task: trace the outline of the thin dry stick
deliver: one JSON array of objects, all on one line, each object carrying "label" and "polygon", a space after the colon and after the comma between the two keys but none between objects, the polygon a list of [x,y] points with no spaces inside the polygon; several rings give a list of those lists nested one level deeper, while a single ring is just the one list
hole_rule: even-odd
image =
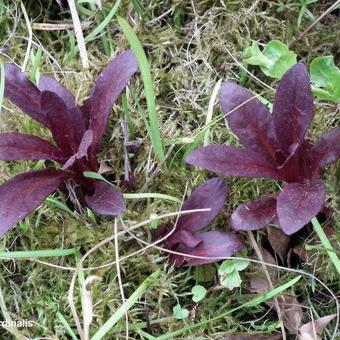
[{"label": "thin dry stick", "polygon": [[117,218],[115,218],[114,225],[114,233],[115,237],[114,241],[115,245],[115,251],[116,265],[117,275],[122,302],[124,307],[125,318],[126,330],[126,340],[130,339],[129,338],[129,328],[128,315],[128,311],[126,306],[126,302],[123,285],[120,271],[119,256],[119,247],[117,233],[118,235],[117,224]]},{"label": "thin dry stick", "polygon": [[[42,23],[33,23],[32,25],[32,29],[35,30],[51,31],[64,30],[68,30],[74,28],[74,25],[70,23],[71,24],[60,24]],[[89,27],[91,25],[88,23],[84,24],[82,24],[82,29],[85,28]]]},{"label": "thin dry stick", "polygon": [[292,42],[287,46],[290,48],[295,44],[295,43],[303,38],[313,27],[327,15],[335,9],[336,9],[337,6],[340,5],[340,0],[338,0],[332,5],[321,15],[304,31]]},{"label": "thin dry stick", "polygon": [[68,3],[70,10],[73,22],[74,29],[76,38],[83,67],[85,68],[89,68],[89,64],[88,57],[86,49],[85,41],[83,35],[80,21],[75,4],[74,0],[68,0]]},{"label": "thin dry stick", "polygon": [[[281,322],[281,328],[282,336],[283,340],[287,340],[285,329],[283,323],[283,317],[282,313],[277,297],[274,298],[274,303],[278,316],[278,317]],[[251,241],[253,247],[258,257],[261,262],[264,262],[263,256],[261,251],[257,244],[255,239],[254,236],[251,231],[250,232],[249,230],[248,235]],[[270,276],[265,264],[262,264],[263,269],[269,285],[270,289],[274,289],[274,287]]]}]

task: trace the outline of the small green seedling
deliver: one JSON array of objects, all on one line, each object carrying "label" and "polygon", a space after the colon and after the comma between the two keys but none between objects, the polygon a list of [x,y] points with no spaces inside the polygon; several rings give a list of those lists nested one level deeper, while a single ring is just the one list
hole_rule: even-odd
[{"label": "small green seedling", "polygon": [[334,64],[333,56],[324,56],[315,58],[311,63],[309,68],[311,80],[313,85],[312,88],[313,94],[321,99],[328,100],[338,103],[340,103],[340,71],[338,67]]},{"label": "small green seedling", "polygon": [[268,76],[272,78],[280,79],[291,67],[297,63],[297,57],[295,53],[289,50],[287,46],[281,42],[277,40],[272,40],[266,45],[262,51],[260,49],[257,42],[253,42],[252,46],[245,49],[243,62],[251,65],[255,65],[259,66],[262,72]]},{"label": "small green seedling", "polygon": [[300,28],[303,18],[307,18],[312,22],[316,20],[315,16],[314,15],[308,8],[309,5],[318,1],[319,0],[302,0],[298,1],[294,1],[287,5],[288,8],[293,8],[299,10],[299,12],[297,22],[297,27]]},{"label": "small green seedling", "polygon": [[239,272],[244,270],[249,264],[249,261],[245,260],[225,260],[221,265],[218,270],[221,285],[231,290],[237,287],[240,287],[242,280],[240,276]]},{"label": "small green seedling", "polygon": [[187,318],[189,314],[189,312],[186,308],[182,308],[179,304],[174,307],[173,308],[173,313],[174,317],[178,320],[181,320]]},{"label": "small green seedling", "polygon": [[193,287],[191,292],[193,296],[192,297],[193,302],[197,303],[202,300],[206,296],[207,292],[206,288],[200,285],[197,285]]}]

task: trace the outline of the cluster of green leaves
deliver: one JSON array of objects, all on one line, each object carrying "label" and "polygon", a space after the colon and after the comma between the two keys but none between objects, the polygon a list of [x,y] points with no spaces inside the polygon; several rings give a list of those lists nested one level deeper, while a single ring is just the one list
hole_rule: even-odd
[{"label": "cluster of green leaves", "polygon": [[220,266],[218,270],[218,272],[220,280],[220,284],[230,290],[241,286],[242,281],[240,274],[238,273],[242,271],[249,266],[249,261],[245,260],[240,260],[236,259],[234,260],[225,260]]},{"label": "cluster of green leaves", "polygon": [[[245,48],[243,62],[246,64],[259,66],[262,72],[269,77],[277,79],[281,79],[284,74],[294,65],[297,63],[297,55],[284,44],[277,40],[272,40],[264,47],[262,51],[259,47],[257,42],[253,42],[252,46]],[[335,65],[333,56],[323,56],[321,57],[316,57],[311,63],[309,69],[312,85],[313,95],[321,99],[332,101],[336,103],[340,103],[340,69]]]},{"label": "cluster of green leaves", "polygon": [[[206,297],[207,292],[206,288],[200,285],[195,285],[192,289],[190,295],[192,295],[192,302],[197,303],[204,299],[205,295]],[[173,313],[174,317],[178,320],[181,320],[186,318],[190,315],[188,309],[184,308],[179,304],[177,304],[177,305],[173,307]]]}]

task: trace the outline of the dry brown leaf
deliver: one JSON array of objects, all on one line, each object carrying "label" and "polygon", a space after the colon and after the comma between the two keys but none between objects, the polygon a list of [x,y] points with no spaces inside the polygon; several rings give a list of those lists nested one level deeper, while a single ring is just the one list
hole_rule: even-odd
[{"label": "dry brown leaf", "polygon": [[258,275],[252,275],[250,279],[250,290],[251,292],[261,294],[269,290],[270,289],[269,284],[267,278],[263,275],[264,276]]},{"label": "dry brown leaf", "polygon": [[325,316],[320,318],[316,320],[314,320],[300,327],[299,331],[298,340],[322,340],[321,336],[324,330],[331,320],[332,320],[336,317],[336,313],[331,315]]},{"label": "dry brown leaf", "polygon": [[285,328],[292,333],[296,334],[298,331],[301,325],[303,311],[301,306],[294,295],[290,295],[286,294],[279,297],[278,298],[281,310],[282,311],[283,321]]},{"label": "dry brown leaf", "polygon": [[287,254],[289,242],[290,242],[290,238],[288,235],[284,234],[282,230],[274,227],[267,227],[267,232],[268,240],[270,244],[273,249],[278,255],[283,263],[284,262],[285,262]]},{"label": "dry brown leaf", "polygon": [[[268,251],[262,247],[260,247],[260,251],[261,251],[264,262],[270,264],[277,265],[277,263],[273,256],[271,255],[269,251]],[[278,277],[278,273],[276,269],[270,266],[267,266],[267,270],[273,283],[275,283]]]}]

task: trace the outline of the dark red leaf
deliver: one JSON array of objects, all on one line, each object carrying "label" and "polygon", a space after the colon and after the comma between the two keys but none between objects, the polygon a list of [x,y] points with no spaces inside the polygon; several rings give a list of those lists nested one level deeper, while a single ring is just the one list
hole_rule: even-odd
[{"label": "dark red leaf", "polygon": [[224,145],[208,145],[210,146],[200,148],[196,150],[187,157],[186,162],[192,165],[198,166],[213,172],[227,176],[250,177],[264,178],[281,179],[281,177],[273,163],[269,161],[253,151],[248,149],[235,147]]},{"label": "dark red leaf", "polygon": [[198,245],[201,241],[202,240],[189,231],[185,229],[181,229],[177,230],[176,228],[176,231],[168,238],[165,246],[170,249],[171,248],[179,243],[189,247],[192,248]]},{"label": "dark red leaf", "polygon": [[288,248],[290,241],[290,237],[285,234],[282,230],[282,229],[275,227],[267,227],[267,234],[268,240],[270,244],[273,249],[279,256],[282,262],[284,263],[286,259]]},{"label": "dark red leaf", "polygon": [[273,109],[273,117],[277,139],[279,143],[281,150],[288,155],[291,153],[291,148],[301,143],[305,136],[313,117],[313,101],[308,73],[306,66],[302,64],[296,64],[284,75],[279,83],[276,93]]},{"label": "dark red leaf", "polygon": [[31,82],[27,78],[25,74],[21,71],[19,67],[12,63],[7,63],[9,64],[5,64],[5,89],[4,96],[20,109],[37,121],[47,126],[46,118],[44,114],[41,110],[40,101],[40,92],[38,88]]},{"label": "dark red leaf", "polygon": [[180,216],[177,225],[177,229],[184,229],[193,232],[195,232],[207,226],[212,222],[222,209],[227,199],[228,193],[228,188],[226,182],[220,178],[214,178],[207,181],[195,190],[191,194],[184,203],[181,210],[189,210],[209,208],[212,210],[205,212],[199,212]]},{"label": "dark red leaf", "polygon": [[256,200],[251,201],[241,204],[233,213],[230,220],[231,226],[234,230],[239,230],[248,231],[260,229],[265,227],[274,221],[276,217],[276,199],[273,197],[263,197]]},{"label": "dark red leaf", "polygon": [[240,250],[244,245],[243,241],[241,237],[232,233],[216,231],[209,231],[194,235],[202,241],[196,247],[192,248],[182,245],[176,248],[176,251],[179,252],[194,256],[211,257],[207,259],[190,258],[190,256],[172,255],[170,256],[169,261],[178,267],[185,263],[187,266],[193,266],[216,262],[226,257],[232,256],[235,252]]},{"label": "dark red leaf", "polygon": [[62,170],[66,170],[68,169],[74,164],[77,159],[80,159],[86,156],[89,148],[92,144],[93,140],[93,134],[92,130],[86,130],[84,134],[78,149],[77,153],[70,157],[64,165]]},{"label": "dark red leaf", "polygon": [[35,136],[22,134],[13,132],[14,133],[6,133],[0,134],[0,160],[8,161],[15,160],[52,160],[60,162],[64,162],[65,158],[62,152],[57,148],[51,144],[47,141]]},{"label": "dark red leaf", "polygon": [[96,213],[100,215],[109,216],[115,216],[120,214],[125,211],[126,208],[122,193],[120,191],[105,183],[100,181],[94,181],[94,187],[95,187],[93,195],[86,195],[85,198],[87,205]]},{"label": "dark red leaf", "polygon": [[39,83],[38,87],[41,92],[48,91],[52,92],[62,99],[66,105],[68,109],[69,117],[70,122],[74,130],[77,143],[80,143],[82,137],[88,124],[86,117],[84,117],[83,113],[77,106],[73,94],[56,80],[52,78],[45,76],[40,76]]},{"label": "dark red leaf", "polygon": [[67,107],[70,108],[74,107],[76,105],[75,98],[71,92],[62,85],[56,80],[53,78],[47,76],[41,75],[39,79],[38,87],[41,92],[45,91],[49,91],[54,93],[63,100]]},{"label": "dark red leaf", "polygon": [[325,199],[325,189],[324,184],[320,181],[317,180],[310,183],[303,184],[297,183],[290,183],[285,186],[282,192],[278,195],[277,202],[277,212],[280,225],[284,232],[289,235],[294,233],[301,229],[305,225],[320,211]]},{"label": "dark red leaf", "polygon": [[312,169],[310,159],[312,145],[308,141],[304,141],[300,144],[296,145],[291,154],[287,158],[284,163],[280,166],[278,168],[283,180],[287,182],[303,182],[303,180],[312,178]]},{"label": "dark red leaf", "polygon": [[236,84],[227,82],[222,85],[221,90],[220,99],[222,111],[226,114],[226,119],[229,126],[239,139],[244,146],[260,154],[269,160],[274,161],[275,159],[275,150],[276,140],[273,120],[270,113],[264,105],[251,93],[242,87]]},{"label": "dark red leaf", "polygon": [[47,196],[58,188],[63,183],[66,178],[66,174],[53,168],[50,168],[41,170],[24,173],[16,176],[0,186],[0,236],[3,235],[13,227],[21,220],[38,207]]},{"label": "dark red leaf", "polygon": [[340,157],[340,127],[337,127],[324,135],[316,142],[312,148],[311,153],[311,164],[313,167],[315,173],[317,176],[322,168],[331,163],[337,161]]},{"label": "dark red leaf", "polygon": [[89,97],[85,102],[82,110],[90,120],[90,128],[94,133],[94,147],[96,147],[100,142],[105,132],[109,114],[112,107],[134,73],[137,71],[138,67],[136,59],[132,51],[130,50],[119,55],[110,62],[98,77]]},{"label": "dark red leaf", "polygon": [[52,133],[53,137],[57,144],[62,150],[66,155],[72,155],[77,152],[78,145],[75,138],[75,134],[70,118],[70,114],[66,105],[61,98],[52,92],[48,91],[43,91],[41,94],[41,102],[42,110],[45,112],[49,127]]}]

